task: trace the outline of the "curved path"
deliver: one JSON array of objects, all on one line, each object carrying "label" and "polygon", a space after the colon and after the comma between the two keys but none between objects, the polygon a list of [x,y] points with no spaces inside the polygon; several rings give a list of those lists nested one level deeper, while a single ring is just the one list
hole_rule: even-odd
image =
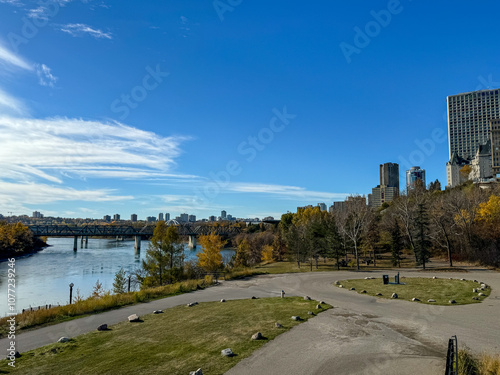
[{"label": "curved path", "polygon": [[[485,282],[493,288],[489,298],[479,304],[447,306],[432,306],[400,300],[379,299],[335,287],[331,284],[336,280],[369,276],[380,277],[383,273],[394,275],[395,271],[352,272],[346,271],[257,276],[248,280],[227,281],[218,286],[203,290],[127,307],[19,334],[16,338],[17,351],[23,352],[55,342],[62,336],[71,337],[94,330],[100,323],[115,324],[125,320],[133,313],[140,315],[148,314],[157,309],[164,309],[195,301],[202,302],[246,298],[279,296],[281,289],[285,290],[287,296],[299,296],[308,295],[315,300],[322,300],[336,307],[281,335],[236,365],[228,374],[268,374],[272,373],[305,374],[443,374],[447,340],[453,335],[457,335],[460,348],[465,344],[475,351],[500,352],[500,273],[482,270],[473,270],[467,273],[435,273],[441,277],[475,279]],[[403,270],[400,276],[413,277],[432,277],[433,273],[424,273],[413,270]],[[8,339],[1,339],[0,348],[8,348]]]}]

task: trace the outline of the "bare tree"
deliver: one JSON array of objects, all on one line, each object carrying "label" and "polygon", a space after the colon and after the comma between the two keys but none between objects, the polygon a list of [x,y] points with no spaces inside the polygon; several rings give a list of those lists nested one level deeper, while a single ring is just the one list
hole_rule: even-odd
[{"label": "bare tree", "polygon": [[348,197],[345,210],[339,212],[337,217],[338,219],[340,232],[346,236],[353,244],[357,267],[357,271],[360,269],[359,262],[359,248],[364,232],[371,217],[371,209],[367,206],[365,197],[357,195]]}]

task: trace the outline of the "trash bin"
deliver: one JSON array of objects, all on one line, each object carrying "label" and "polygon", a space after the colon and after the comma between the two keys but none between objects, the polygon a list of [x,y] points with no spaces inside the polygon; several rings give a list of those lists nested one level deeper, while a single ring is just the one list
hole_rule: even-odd
[{"label": "trash bin", "polygon": [[383,275],[383,282],[384,286],[385,284],[389,284],[389,275]]}]

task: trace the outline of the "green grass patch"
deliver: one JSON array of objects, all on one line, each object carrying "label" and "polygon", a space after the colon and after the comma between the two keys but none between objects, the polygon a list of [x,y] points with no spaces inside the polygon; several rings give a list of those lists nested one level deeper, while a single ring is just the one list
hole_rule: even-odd
[{"label": "green grass patch", "polygon": [[[23,354],[16,361],[16,369],[9,368],[5,360],[0,361],[0,373],[49,375],[66,374],[187,374],[201,367],[205,375],[222,374],[270,340],[300,323],[291,319],[291,315],[297,315],[306,320],[311,317],[307,311],[320,312],[332,307],[324,304],[322,310],[315,309],[318,302],[296,297],[228,301],[224,303],[217,302],[203,303],[192,307],[180,306],[166,310],[163,314],[142,316],[142,323],[124,322],[111,327],[109,331],[99,332],[95,331],[78,337],[65,344],[56,343]],[[230,358],[221,356],[221,350],[231,348],[236,355]],[[261,332],[265,339],[255,341],[250,338],[255,332]],[[284,328],[275,328],[275,322],[281,323]]]},{"label": "green grass patch", "polygon": [[[151,301],[157,299],[189,292],[208,286],[212,284],[212,279],[210,276],[205,280],[189,280],[159,287],[145,289],[135,292],[120,294],[108,294],[100,298],[89,298],[72,304],[33,311],[25,311],[24,313],[16,315],[16,328],[18,331],[58,323],[93,314],[111,310],[124,306],[138,303]],[[0,338],[6,337],[8,324],[7,321],[10,317],[0,318]]]},{"label": "green grass patch", "polygon": [[[472,289],[479,289],[481,284],[468,280],[463,281],[457,279],[439,278],[435,279],[431,278],[402,278],[401,281],[404,285],[389,284],[384,285],[381,277],[376,279],[362,279],[344,280],[338,282],[346,289],[355,288],[355,292],[360,293],[365,289],[367,295],[376,296],[377,293],[381,293],[380,298],[390,298],[394,292],[398,295],[398,299],[409,300],[416,298],[420,300],[420,303],[443,305],[450,305],[449,300],[455,300],[457,305],[476,303],[480,302],[489,296],[491,291],[490,287],[484,290],[478,290],[486,295],[479,298],[478,293],[474,293]],[[429,299],[433,299],[437,302],[428,302]],[[478,300],[473,300],[472,297],[478,297]]]}]

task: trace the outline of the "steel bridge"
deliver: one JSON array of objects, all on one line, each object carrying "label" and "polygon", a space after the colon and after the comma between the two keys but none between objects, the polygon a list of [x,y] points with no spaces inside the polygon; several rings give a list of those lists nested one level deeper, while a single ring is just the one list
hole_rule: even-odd
[{"label": "steel bridge", "polygon": [[[49,237],[74,237],[74,250],[77,250],[77,243],[80,236],[83,244],[84,238],[88,245],[88,237],[135,237],[135,246],[136,250],[140,250],[140,246],[141,240],[145,237],[152,237],[155,226],[146,226],[142,228],[137,228],[132,226],[120,225],[87,225],[81,226],[59,225],[27,225],[34,236],[40,237],[44,236]],[[176,226],[180,235],[189,237],[189,246],[192,248],[196,247],[196,237],[199,235],[206,235],[212,233],[219,235],[228,235],[240,233],[241,228],[237,227],[216,226],[189,224],[180,224]]]}]

